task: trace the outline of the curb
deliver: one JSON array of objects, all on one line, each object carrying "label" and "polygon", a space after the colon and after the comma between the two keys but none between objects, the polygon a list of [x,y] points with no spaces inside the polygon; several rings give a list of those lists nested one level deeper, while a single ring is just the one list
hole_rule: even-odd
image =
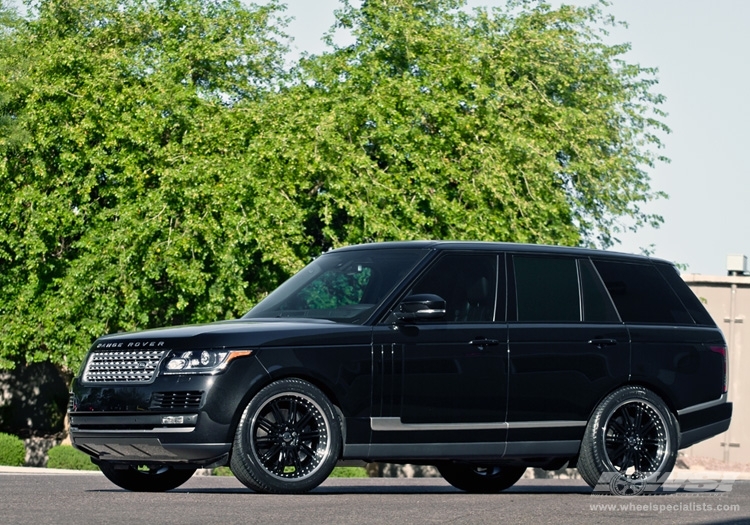
[{"label": "curb", "polygon": [[[86,475],[91,474],[97,475],[102,473],[98,470],[84,470],[62,469],[39,467],[17,467],[0,465],[0,474],[33,475],[61,475],[82,474]],[[212,469],[198,469],[194,475],[199,476],[212,476]]]},{"label": "curb", "polygon": [[69,475],[73,474],[94,475],[102,475],[101,471],[85,470],[59,469],[38,467],[20,467],[4,466],[0,465],[0,474],[31,475]]},{"label": "curb", "polygon": [[674,469],[668,479],[673,480],[690,480],[694,481],[701,480],[724,480],[728,481],[739,480],[750,480],[750,472],[730,471],[722,471],[700,470],[696,469],[692,470],[684,469]]}]

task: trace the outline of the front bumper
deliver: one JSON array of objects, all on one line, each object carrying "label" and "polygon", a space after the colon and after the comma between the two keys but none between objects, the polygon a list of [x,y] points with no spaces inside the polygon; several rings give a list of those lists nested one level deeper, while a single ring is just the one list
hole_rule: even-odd
[{"label": "front bumper", "polygon": [[72,385],[68,414],[70,425],[70,435],[73,446],[90,455],[96,463],[102,461],[137,464],[179,464],[200,467],[218,466],[227,462],[236,426],[244,407],[253,394],[267,382],[267,373],[254,357],[235,361],[224,373],[216,375],[157,376],[152,382],[145,384],[85,384],[76,378]]},{"label": "front bumper", "polygon": [[105,437],[95,434],[82,434],[72,439],[73,445],[78,449],[90,455],[96,462],[105,461],[114,463],[143,464],[158,464],[173,463],[189,465],[199,468],[206,468],[227,465],[231,443],[162,443],[162,436],[146,437],[119,435],[115,437]]},{"label": "front bumper", "polygon": [[[199,418],[207,419],[206,414],[121,414],[103,413],[70,413],[70,433],[72,444],[98,461],[152,463],[185,463],[203,467],[212,464],[222,464],[230,452],[231,446],[230,441],[213,442],[217,436],[226,436],[229,431],[228,426],[211,423],[198,426]],[[163,424],[163,418],[180,419],[185,423],[179,426],[167,426]]]}]

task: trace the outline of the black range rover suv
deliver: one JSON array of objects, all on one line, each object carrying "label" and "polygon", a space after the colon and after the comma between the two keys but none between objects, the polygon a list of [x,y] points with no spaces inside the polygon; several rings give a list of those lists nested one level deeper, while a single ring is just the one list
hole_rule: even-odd
[{"label": "black range rover suv", "polygon": [[69,413],[71,438],[117,486],[136,491],[164,491],[182,485],[198,468],[229,465],[238,480],[257,492],[298,493],[316,488],[342,459],[435,465],[450,484],[470,492],[496,492],[512,486],[529,466],[553,469],[574,465],[592,487],[605,482],[657,487],[673,469],[678,450],[727,430],[733,408],[727,401],[727,347],[719,329],[670,263],[650,258],[583,249],[497,243],[421,241],[353,246],[328,252],[303,269],[239,320],[103,336],[93,345],[72,387]]}]

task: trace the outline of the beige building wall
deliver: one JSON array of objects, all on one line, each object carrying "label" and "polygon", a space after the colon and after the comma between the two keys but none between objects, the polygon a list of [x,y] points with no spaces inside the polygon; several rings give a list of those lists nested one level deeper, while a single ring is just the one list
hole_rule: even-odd
[{"label": "beige building wall", "polygon": [[682,276],[692,290],[700,299],[724,334],[728,346],[729,370],[728,399],[734,404],[731,424],[727,432],[688,448],[682,452],[687,456],[715,458],[730,463],[750,463],[750,412],[747,408],[750,401],[750,379],[746,372],[750,366],[750,357],[746,355],[750,348],[750,276],[707,276],[695,274],[688,274]]}]

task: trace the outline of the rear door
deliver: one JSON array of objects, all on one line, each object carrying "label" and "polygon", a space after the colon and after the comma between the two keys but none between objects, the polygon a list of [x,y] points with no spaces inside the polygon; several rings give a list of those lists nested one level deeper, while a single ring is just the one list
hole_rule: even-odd
[{"label": "rear door", "polygon": [[513,254],[509,259],[509,287],[512,307],[509,311],[509,350],[508,453],[512,456],[517,449],[522,452],[526,442],[551,441],[568,442],[575,453],[590,413],[605,394],[627,381],[630,370],[630,348],[628,331],[620,319],[593,265],[588,259],[562,255]]}]

